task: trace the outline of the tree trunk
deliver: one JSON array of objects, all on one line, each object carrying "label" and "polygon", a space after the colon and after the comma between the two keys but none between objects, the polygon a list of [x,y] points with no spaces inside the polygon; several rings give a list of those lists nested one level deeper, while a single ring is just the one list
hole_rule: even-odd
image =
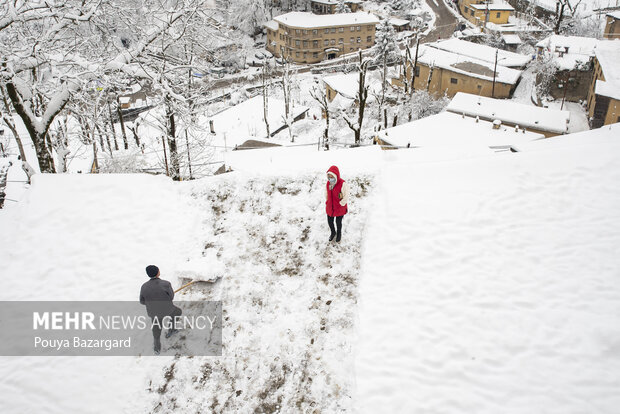
[{"label": "tree trunk", "polygon": [[180,167],[179,158],[176,140],[176,129],[174,113],[171,108],[169,103],[166,108],[168,120],[168,144],[170,156],[170,175],[174,181],[180,181]]},{"label": "tree trunk", "polygon": [[[52,146],[47,136],[49,124],[37,128],[36,120],[29,116],[30,111],[28,111],[24,104],[13,83],[9,82],[6,85],[8,95],[16,111],[21,118],[30,136],[36,151],[40,171],[43,173],[55,173],[56,171],[52,153]],[[61,111],[64,105],[61,105],[56,113]]]},{"label": "tree trunk", "polygon": [[118,143],[115,130],[112,112],[111,107],[109,100],[107,100],[109,116],[109,125],[113,138],[115,150],[118,151],[119,149]]},{"label": "tree trunk", "polygon": [[124,145],[124,149],[128,150],[128,141],[126,133],[124,121],[121,109],[120,100],[119,96],[117,94],[116,98],[117,102],[117,115],[119,119]]}]

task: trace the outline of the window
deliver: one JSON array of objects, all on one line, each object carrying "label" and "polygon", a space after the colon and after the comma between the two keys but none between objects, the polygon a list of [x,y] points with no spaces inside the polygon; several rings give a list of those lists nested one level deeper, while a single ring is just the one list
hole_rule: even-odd
[{"label": "window", "polygon": [[343,44],[344,43],[344,39],[343,38],[339,38],[338,42],[339,44]]},{"label": "window", "polygon": [[353,51],[354,50],[351,46],[349,49],[349,51]]},{"label": "window", "polygon": [[336,32],[336,28],[331,28],[330,32],[331,30],[331,33],[335,33]]},{"label": "window", "polygon": [[329,45],[329,41],[330,40],[326,39],[324,41],[324,46],[328,46]]},{"label": "window", "polygon": [[351,32],[355,31],[355,27],[353,26],[351,26],[350,29]]},{"label": "window", "polygon": [[471,16],[474,16],[475,13],[474,10],[471,10],[470,12]]},{"label": "window", "polygon": [[361,26],[357,26],[357,31],[361,31]]},{"label": "window", "polygon": [[361,43],[361,38],[359,37],[357,37],[357,43]]},{"label": "window", "polygon": [[313,46],[314,48],[318,48],[319,47],[318,42],[319,41],[315,40],[313,42]]},{"label": "window", "polygon": [[319,30],[315,29],[312,31],[313,35],[316,35],[314,36],[318,35],[318,31]]},{"label": "window", "polygon": [[329,32],[329,28],[325,28],[324,31],[325,34],[328,34]]},{"label": "window", "polygon": [[306,35],[308,34],[308,31],[307,30],[303,30],[303,34]]},{"label": "window", "polygon": [[340,33],[344,32],[344,27],[340,27],[339,30]]},{"label": "window", "polygon": [[303,52],[303,55],[304,59],[307,58],[307,52]]},{"label": "window", "polygon": [[459,81],[455,78],[451,78],[450,80],[451,84],[457,84],[458,82]]},{"label": "window", "polygon": [[501,17],[501,13],[499,12],[497,12],[496,17],[499,18]]},{"label": "window", "polygon": [[415,75],[413,76],[418,77],[420,76],[420,68],[421,67],[417,66],[415,68]]},{"label": "window", "polygon": [[318,53],[317,52],[313,52],[313,58],[318,58]]},{"label": "window", "polygon": [[298,40],[295,41],[295,46],[298,47],[300,46],[300,41]]},{"label": "window", "polygon": [[299,29],[295,29],[295,34],[298,35],[300,34],[300,30]]},{"label": "window", "polygon": [[331,43],[331,45],[335,45],[335,39],[331,39],[330,45]]},{"label": "window", "polygon": [[352,36],[350,39],[350,42],[351,44],[355,42],[355,40]]},{"label": "window", "polygon": [[369,43],[373,42],[372,41],[372,36],[367,36],[367,40],[365,40]]},{"label": "window", "polygon": [[296,51],[298,52],[295,52],[297,58],[298,57],[300,56],[300,52]]},{"label": "window", "polygon": [[308,48],[308,41],[306,40],[303,41],[303,46],[304,48]]},{"label": "window", "polygon": [[477,86],[477,90],[479,91],[483,88],[482,87],[479,83]]},{"label": "window", "polygon": [[367,27],[367,31],[372,31],[374,28],[374,26],[370,25],[368,26]]}]

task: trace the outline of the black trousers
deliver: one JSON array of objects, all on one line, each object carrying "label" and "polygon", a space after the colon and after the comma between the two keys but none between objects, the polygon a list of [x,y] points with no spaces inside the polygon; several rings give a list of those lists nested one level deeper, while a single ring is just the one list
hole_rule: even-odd
[{"label": "black trousers", "polygon": [[[337,234],[337,236],[341,236],[342,225],[342,221],[344,216],[332,217],[328,215],[327,217],[328,223],[329,226],[332,233],[333,234]],[[336,223],[336,227],[334,227],[334,218]]]},{"label": "black trousers", "polygon": [[[154,320],[158,318],[159,324],[153,323],[152,327],[152,331],[154,339],[154,349],[158,351],[161,349],[161,344],[160,339],[165,316],[161,317],[156,316],[152,318]],[[183,313],[181,309],[173,305],[175,309],[173,310],[171,314],[167,315],[172,319],[171,323],[174,323],[174,318],[179,316]],[[167,321],[164,322],[168,323]]]}]

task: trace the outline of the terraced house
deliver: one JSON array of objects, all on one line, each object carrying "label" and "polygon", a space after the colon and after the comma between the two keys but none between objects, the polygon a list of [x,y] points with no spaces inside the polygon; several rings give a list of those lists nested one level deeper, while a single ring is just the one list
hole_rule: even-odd
[{"label": "terraced house", "polygon": [[375,41],[375,29],[379,21],[377,17],[366,12],[320,15],[304,12],[292,12],[275,17],[265,25],[267,32],[267,50],[276,56],[298,63],[316,63],[328,59],[333,59],[345,54],[372,47]]}]

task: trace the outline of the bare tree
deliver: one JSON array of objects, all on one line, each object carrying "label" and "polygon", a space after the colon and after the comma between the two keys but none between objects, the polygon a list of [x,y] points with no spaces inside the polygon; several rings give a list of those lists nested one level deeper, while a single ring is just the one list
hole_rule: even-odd
[{"label": "bare tree", "polygon": [[356,95],[357,111],[357,121],[350,120],[346,115],[343,117],[350,129],[354,132],[355,144],[358,145],[361,143],[361,132],[364,118],[364,114],[368,95],[368,87],[366,84],[366,78],[369,65],[371,61],[363,58],[361,49],[359,52],[359,64],[358,68],[359,72],[358,91]]},{"label": "bare tree", "polygon": [[263,102],[263,115],[264,121],[266,128],[266,137],[270,139],[270,129],[268,117],[268,103],[269,85],[268,80],[269,82],[269,69],[268,62],[265,62],[262,68],[261,74],[262,88],[261,87]]},{"label": "bare tree", "polygon": [[316,100],[321,108],[323,116],[325,117],[326,123],[323,135],[323,145],[326,150],[329,150],[329,138],[330,116],[330,112],[329,103],[326,94],[320,87],[316,86],[310,90],[310,94],[314,100]]}]

